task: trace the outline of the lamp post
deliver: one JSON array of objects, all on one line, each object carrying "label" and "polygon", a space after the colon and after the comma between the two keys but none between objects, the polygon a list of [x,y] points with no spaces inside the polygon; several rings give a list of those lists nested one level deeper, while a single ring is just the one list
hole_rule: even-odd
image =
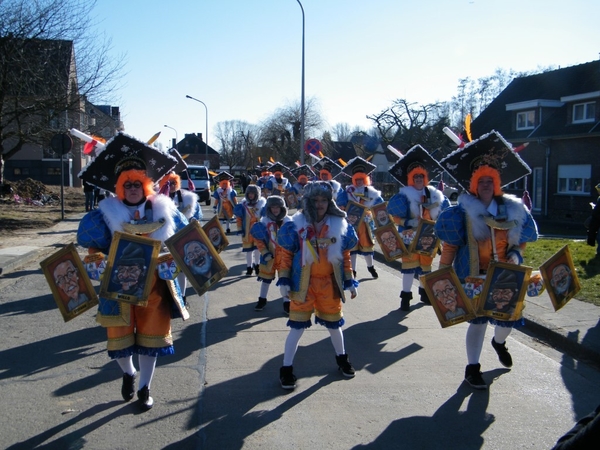
[{"label": "lamp post", "polygon": [[303,7],[301,1],[297,0],[302,12],[302,64],[301,87],[301,118],[300,141],[300,158],[301,164],[304,164],[304,140],[305,118],[305,16]]},{"label": "lamp post", "polygon": [[177,146],[178,138],[178,134],[176,129],[170,126],[166,125],[163,126],[170,129],[172,129],[174,131],[176,136],[175,141],[175,149]]},{"label": "lamp post", "polygon": [[206,113],[205,138],[205,160],[208,160],[208,109],[205,103],[204,102],[189,95],[186,95],[186,98],[188,98],[203,104]]}]

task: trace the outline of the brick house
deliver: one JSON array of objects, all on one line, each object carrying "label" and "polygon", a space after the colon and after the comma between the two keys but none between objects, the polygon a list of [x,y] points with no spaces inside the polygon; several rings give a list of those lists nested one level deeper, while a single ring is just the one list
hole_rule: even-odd
[{"label": "brick house", "polygon": [[529,143],[519,154],[533,170],[531,175],[509,186],[505,191],[520,196],[526,188],[529,192],[533,205],[532,213],[538,218],[568,223],[582,222],[590,213],[589,203],[597,198],[595,186],[600,180],[600,60],[529,76],[514,79],[472,123],[472,135],[474,139],[494,129],[515,147]]}]

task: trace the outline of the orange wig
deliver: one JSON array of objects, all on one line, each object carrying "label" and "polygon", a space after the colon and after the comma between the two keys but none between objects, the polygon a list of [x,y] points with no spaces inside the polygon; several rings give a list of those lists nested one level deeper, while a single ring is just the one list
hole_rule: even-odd
[{"label": "orange wig", "polygon": [[362,172],[358,172],[352,175],[352,184],[356,186],[357,180],[362,178],[364,186],[370,186],[371,184],[371,180],[369,176],[366,173]]},{"label": "orange wig", "polygon": [[413,169],[409,171],[407,178],[408,185],[410,186],[414,186],[414,182],[413,177],[418,174],[423,175],[424,179],[423,183],[426,187],[429,184],[428,173],[423,167],[419,166],[418,166]]},{"label": "orange wig", "polygon": [[231,185],[229,181],[230,180],[221,180],[219,183],[219,187],[223,189],[223,190],[227,190]]},{"label": "orange wig", "polygon": [[500,196],[504,193],[501,189],[501,185],[500,176],[498,170],[490,166],[486,165],[482,165],[475,170],[472,175],[470,181],[469,192],[476,196],[477,196],[477,189],[480,178],[485,177],[490,177],[493,179],[494,191],[494,196]]},{"label": "orange wig", "polygon": [[167,182],[171,182],[176,188],[176,190],[180,190],[181,188],[181,180],[180,176],[173,172],[170,172],[169,174],[164,177],[160,180],[159,184],[160,190],[164,187]]},{"label": "orange wig", "polygon": [[131,182],[132,183],[137,181],[142,183],[143,190],[144,192],[144,196],[147,197],[150,195],[155,194],[154,185],[153,181],[146,175],[145,171],[141,170],[127,170],[120,174],[117,180],[116,186],[115,193],[120,200],[125,200],[125,189],[123,185],[127,182]]}]

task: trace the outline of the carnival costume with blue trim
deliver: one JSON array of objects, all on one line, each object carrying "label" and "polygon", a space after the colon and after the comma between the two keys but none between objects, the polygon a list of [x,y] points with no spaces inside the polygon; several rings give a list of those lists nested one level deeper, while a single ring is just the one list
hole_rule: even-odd
[{"label": "carnival costume with blue trim", "polygon": [[[114,231],[124,232],[138,224],[156,224],[156,229],[145,236],[163,242],[188,224],[187,219],[176,207],[169,197],[162,195],[150,195],[145,202],[141,203],[137,208],[141,218],[137,224],[132,222],[132,210],[116,197],[109,197],[101,202],[98,209],[90,212],[83,217],[79,225],[77,236],[78,245],[87,248],[93,248],[108,255]],[[98,313],[96,319],[103,327],[130,326],[130,316],[129,312],[132,305],[100,297]],[[162,348],[149,348],[136,344],[131,347],[116,351],[109,350],[109,357],[114,358],[119,358],[136,353],[157,356],[174,353],[172,343]],[[172,280],[174,287],[175,297],[172,301],[178,302],[181,309],[186,309],[178,281]],[[181,317],[179,310],[175,305],[171,305],[171,314],[172,318]],[[163,292],[169,292],[165,284]],[[152,277],[159,278],[155,272]]]},{"label": "carnival costume with blue trim", "polygon": [[[453,262],[453,266],[461,283],[469,276],[477,276],[481,274],[479,263],[479,247],[492,239],[490,224],[495,221],[501,224],[513,225],[507,232],[507,239],[502,248],[497,249],[499,260],[506,261],[506,257],[513,252],[519,258],[519,262],[523,261],[519,246],[524,243],[536,241],[538,236],[536,223],[519,198],[512,195],[506,194],[494,198],[497,204],[505,206],[498,208],[498,213],[496,217],[492,216],[483,203],[476,197],[469,193],[464,193],[459,196],[457,205],[449,208],[441,213],[435,225],[435,231],[438,237],[444,242],[457,247]],[[524,320],[512,321],[502,321],[488,317],[480,317],[471,322],[478,323],[488,322],[502,326],[524,326]]]},{"label": "carnival costume with blue trim", "polygon": [[[250,252],[256,249],[251,233],[252,226],[259,221],[264,212],[264,208],[267,202],[265,198],[261,197],[261,188],[255,185],[249,185],[246,190],[245,197],[239,203],[234,206],[234,213],[238,228],[238,234],[242,234],[242,252]],[[248,192],[254,192],[254,200],[250,200],[248,196]]]}]

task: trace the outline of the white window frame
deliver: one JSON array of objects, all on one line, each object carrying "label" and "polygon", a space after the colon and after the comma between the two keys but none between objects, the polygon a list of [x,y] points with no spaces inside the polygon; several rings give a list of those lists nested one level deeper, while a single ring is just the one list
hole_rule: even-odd
[{"label": "white window frame", "polygon": [[535,126],[535,110],[525,111],[516,113],[516,130],[524,130],[533,129]]},{"label": "white window frame", "polygon": [[559,165],[557,172],[557,193],[564,195],[584,195],[589,196],[591,191],[591,164],[584,164],[582,165]]},{"label": "white window frame", "polygon": [[[577,123],[582,123],[593,122],[595,119],[595,106],[596,102],[592,101],[593,102],[589,102],[577,103],[573,105],[573,116],[572,123],[576,124]],[[582,113],[581,118],[577,118],[577,112],[578,108]]]}]

